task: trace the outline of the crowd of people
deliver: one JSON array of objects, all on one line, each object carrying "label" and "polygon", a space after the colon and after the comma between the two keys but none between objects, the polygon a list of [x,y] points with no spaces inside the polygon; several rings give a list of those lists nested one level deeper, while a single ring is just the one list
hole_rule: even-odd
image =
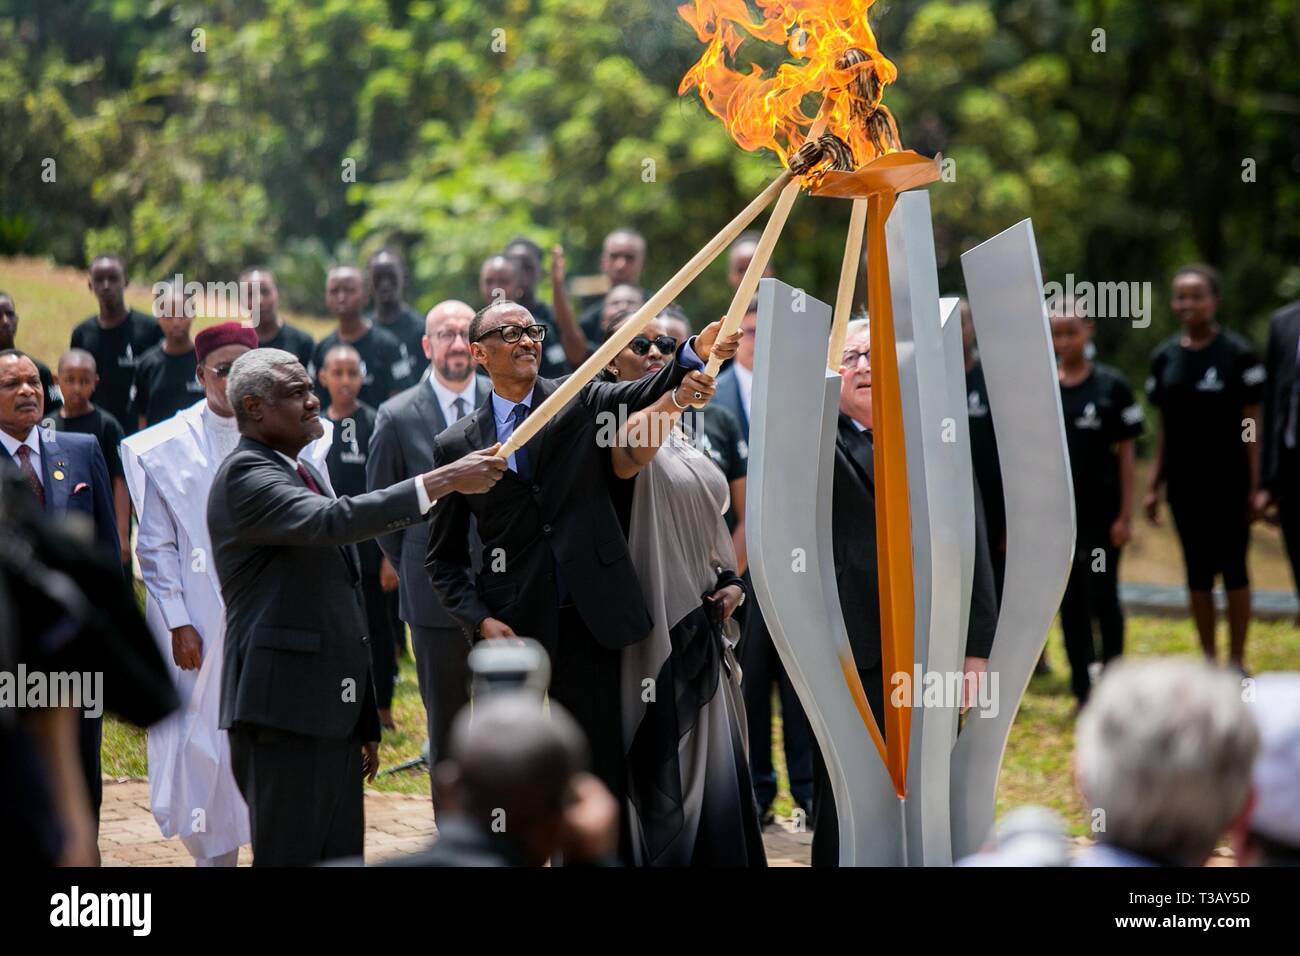
[{"label": "crowd of people", "polygon": [[[4,443],[4,522],[35,536],[33,514],[80,516],[92,531],[94,560],[142,580],[157,660],[128,677],[121,652],[106,678],[137,689],[128,716],[147,726],[151,808],[164,836],[178,836],[199,866],[230,866],[251,842],[255,865],[297,865],[362,856],[364,780],[376,775],[400,657],[409,635],[426,722],[432,802],[443,838],[419,863],[620,862],[633,865],[766,865],[762,830],[774,817],[773,705],[779,707],[789,789],[814,836],[813,863],[836,865],[839,837],[826,767],[753,595],[746,558],[745,492],[758,302],[732,336],[671,306],[655,317],[529,442],[502,458],[496,452],[568,375],[642,307],[646,243],[632,228],[605,237],[600,264],[609,291],[579,311],[567,296],[563,250],[551,250],[552,303],[537,297],[546,257],[536,242],[520,237],[481,264],[477,306],[449,298],[422,315],[404,300],[404,264],[391,249],[328,271],[323,294],[336,326],[319,342],[282,318],[274,272],[252,265],[240,278],[257,292],[255,321],[225,321],[191,334],[197,303],[178,286],[159,284],[151,316],[127,306],[127,266],[118,255],[96,256],[88,280],[99,310],[75,328],[54,372],[17,348],[18,304],[0,292],[0,437]],[[1277,804],[1275,776],[1251,786],[1255,716],[1231,709],[1213,671],[1116,669],[1088,703],[1100,669],[1124,653],[1117,571],[1134,515],[1143,410],[1121,373],[1095,359],[1093,319],[1068,303],[1050,315],[1077,514],[1076,555],[1059,612],[1080,721],[1079,782],[1089,806],[1129,807],[1127,760],[1167,765],[1133,726],[1175,721],[1190,753],[1234,781],[1214,813],[1188,802],[1205,832],[1154,843],[1144,818],[1098,839],[1144,859],[1199,863],[1230,828],[1270,860],[1295,851],[1300,835],[1271,819],[1251,830],[1250,808]],[[1184,553],[1191,608],[1206,658],[1215,659],[1214,579],[1221,575],[1228,598],[1229,664],[1244,674],[1250,596],[1245,557],[1252,520],[1280,521],[1294,568],[1300,555],[1300,509],[1293,498],[1300,305],[1275,316],[1265,364],[1242,337],[1218,325],[1219,281],[1211,268],[1191,265],[1174,275],[1172,304],[1183,330],[1155,350],[1146,396],[1161,415],[1144,511],[1157,522],[1163,486]],[[851,322],[844,345],[832,499],[835,570],[854,660],[878,725],[884,727],[874,511],[870,320]],[[982,673],[992,650],[1005,567],[1006,517],[993,421],[968,308],[962,307],[977,552],[963,670]],[[20,754],[32,766],[74,752],[80,780],[54,772],[20,804],[47,808],[32,858],[93,863],[101,786],[99,717],[49,730],[19,727],[37,744]],[[481,641],[534,639],[550,657],[549,709],[516,694],[470,705],[469,651]],[[4,660],[59,661],[55,627],[32,624]],[[728,251],[728,282],[739,287],[757,240],[746,233]],[[1197,771],[1171,768],[1171,806]],[[1298,776],[1293,742],[1274,761]],[[703,370],[712,355],[727,363],[715,381]],[[1281,723],[1295,741],[1295,709]]]}]

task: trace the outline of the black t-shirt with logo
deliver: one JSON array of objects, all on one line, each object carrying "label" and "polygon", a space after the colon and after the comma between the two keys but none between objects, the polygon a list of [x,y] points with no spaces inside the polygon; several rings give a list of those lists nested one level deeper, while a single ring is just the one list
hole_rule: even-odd
[{"label": "black t-shirt with logo", "polygon": [[175,413],[192,405],[204,396],[204,388],[196,379],[197,361],[195,349],[176,355],[167,354],[159,344],[142,355],[137,364],[129,414],[133,422],[143,415],[148,427],[172,417]]},{"label": "black t-shirt with logo", "polygon": [[124,435],[122,426],[112,415],[96,406],[85,414],[70,418],[55,414],[52,419],[55,431],[94,435],[98,440],[105,459],[110,477],[124,477],[124,472],[119,447]]},{"label": "black t-shirt with logo", "polygon": [[1163,342],[1152,355],[1151,373],[1146,384],[1147,397],[1162,413],[1166,481],[1171,502],[1199,500],[1208,504],[1234,496],[1244,496],[1249,489],[1249,462],[1243,422],[1244,408],[1262,402],[1267,371],[1253,348],[1243,337],[1224,329],[1199,350],[1184,347],[1178,334]]},{"label": "black t-shirt with logo", "polygon": [[999,548],[1006,529],[1005,504],[994,424],[991,416],[982,365],[977,362],[966,374],[967,408],[973,469],[983,503],[991,548]]},{"label": "black t-shirt with logo", "polygon": [[[373,407],[360,402],[354,413],[334,423],[333,437],[327,457],[327,468],[336,495],[340,497],[361,495],[367,493],[366,465],[370,442],[374,432],[376,413]],[[357,543],[362,574],[370,578],[378,575],[381,555],[377,542],[372,539]]]},{"label": "black t-shirt with logo", "polygon": [[90,352],[96,360],[99,383],[92,395],[91,401],[119,421],[126,434],[136,432],[135,421],[130,415],[130,396],[137,362],[147,351],[163,339],[162,330],[154,318],[131,308],[126,320],[111,329],[104,329],[99,324],[97,316],[92,315],[73,329],[70,345]]},{"label": "black t-shirt with logo", "polygon": [[374,326],[388,332],[397,339],[405,365],[405,373],[399,380],[395,375],[395,389],[401,391],[415,384],[421,376],[425,363],[423,348],[424,322],[422,317],[408,306],[404,306],[395,319],[390,323],[381,322],[373,311],[365,316],[373,322]]},{"label": "black t-shirt with logo", "polygon": [[557,378],[571,373],[574,369],[568,361],[552,308],[546,303],[540,300],[535,300],[526,306],[537,322],[547,328],[546,338],[541,346],[542,359],[539,365],[539,376],[549,378]]},{"label": "black t-shirt with logo", "polygon": [[286,323],[282,323],[275,336],[265,342],[259,342],[259,347],[280,349],[295,355],[305,368],[309,368],[312,363],[316,343],[308,333]]},{"label": "black t-shirt with logo", "polygon": [[[406,363],[402,356],[400,344],[396,338],[384,329],[372,325],[359,339],[347,343],[357,351],[361,359],[363,384],[358,395],[358,402],[377,407],[398,391],[396,383],[406,375]],[[319,379],[319,372],[330,349],[342,342],[337,329],[318,342],[308,371],[323,409],[328,407],[330,399],[327,391]]]},{"label": "black t-shirt with logo", "polygon": [[1115,449],[1120,442],[1139,437],[1143,430],[1144,413],[1128,384],[1117,370],[1101,364],[1095,364],[1089,376],[1075,386],[1061,386],[1061,400],[1073,482],[1077,521],[1080,527],[1107,529],[1118,516],[1121,504],[1119,459]]}]

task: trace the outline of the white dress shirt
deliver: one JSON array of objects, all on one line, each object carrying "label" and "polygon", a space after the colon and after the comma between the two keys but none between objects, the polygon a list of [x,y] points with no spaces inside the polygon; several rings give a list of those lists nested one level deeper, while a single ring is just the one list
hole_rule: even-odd
[{"label": "white dress shirt", "polygon": [[751,419],[751,402],[753,382],[753,372],[736,361],[733,366],[746,421]]},{"label": "white dress shirt", "polygon": [[474,410],[477,391],[477,375],[472,373],[466,384],[460,391],[456,391],[441,383],[435,374],[430,374],[428,381],[441,410],[445,421],[449,425],[453,424],[459,419],[454,405],[457,399],[464,399],[464,415]]},{"label": "white dress shirt", "polygon": [[5,450],[13,460],[16,465],[21,465],[17,453],[19,447],[25,445],[31,450],[30,461],[38,479],[43,486],[44,480],[41,451],[37,426],[33,426],[24,440],[20,441],[14,438],[6,432],[0,431],[0,440],[3,444]]}]

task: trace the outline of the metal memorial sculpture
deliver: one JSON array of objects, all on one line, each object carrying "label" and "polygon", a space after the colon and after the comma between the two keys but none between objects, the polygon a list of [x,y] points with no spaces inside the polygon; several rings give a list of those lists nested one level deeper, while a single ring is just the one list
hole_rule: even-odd
[{"label": "metal memorial sculpture", "polygon": [[[724,321],[723,335],[736,330],[755,291],[759,291],[746,519],[752,579],[776,646],[798,692],[828,768],[839,819],[841,865],[946,865],[976,850],[992,826],[997,775],[1012,722],[1064,588],[1074,544],[1074,513],[1058,388],[1032,225],[1026,220],[961,256],[998,438],[1008,524],[1006,579],[989,669],[993,705],[961,726],[951,694],[932,705],[916,693],[895,693],[897,685],[961,676],[975,551],[974,505],[961,337],[955,299],[939,299],[929,196],[920,187],[940,179],[940,162],[902,148],[896,124],[881,98],[898,71],[878,50],[866,15],[875,0],[756,0],[764,19],[752,22],[748,5],[720,0],[697,0],[678,9],[707,48],[682,81],[680,93],[694,89],[742,148],[773,151],[787,167],[519,426],[498,453],[506,457],[524,444],[772,203],[776,202]],[[879,725],[872,714],[848,644],[831,549],[830,513],[841,356],[865,234],[871,331],[874,470],[884,706]],[[818,197],[852,200],[840,280],[833,307],[762,275],[801,187]],[[756,65],[738,70],[738,53],[746,43],[784,44],[793,59],[769,75]],[[815,116],[803,111],[806,97],[822,97]]]}]

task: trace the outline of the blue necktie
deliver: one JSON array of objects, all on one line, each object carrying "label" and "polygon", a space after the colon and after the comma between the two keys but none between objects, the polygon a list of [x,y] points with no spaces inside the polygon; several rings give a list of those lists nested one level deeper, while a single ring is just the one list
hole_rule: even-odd
[{"label": "blue necktie", "polygon": [[[521,447],[514,453],[517,475],[526,480],[530,480],[532,476],[531,464],[526,447]],[[521,403],[516,405],[510,414],[514,421],[514,431],[517,431],[529,413],[530,409]]]}]

